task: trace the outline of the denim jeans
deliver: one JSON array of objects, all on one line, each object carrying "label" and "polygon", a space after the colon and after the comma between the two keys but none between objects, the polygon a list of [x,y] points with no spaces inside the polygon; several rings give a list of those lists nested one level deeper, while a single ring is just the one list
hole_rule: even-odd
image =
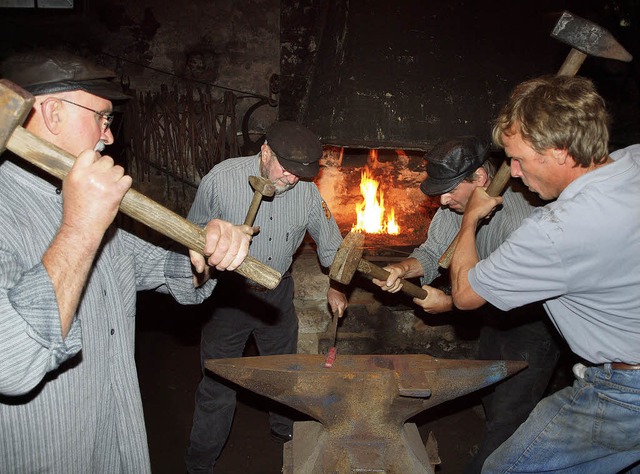
[{"label": "denim jeans", "polygon": [[603,474],[623,472],[638,472],[637,468],[629,471],[629,467],[640,460],[640,370],[613,370],[609,363],[592,368],[577,363],[573,370],[576,377],[573,385],[557,392],[541,401],[523,425],[485,461],[482,473],[524,473]]},{"label": "denim jeans", "polygon": [[[464,474],[479,474],[486,458],[507,439],[527,418],[536,405],[542,398],[552,376],[560,354],[560,350],[556,341],[557,336],[541,305],[533,305],[526,309],[527,313],[503,313],[508,319],[507,323],[482,326],[479,343],[479,360],[522,360],[528,363],[527,368],[487,389],[487,394],[481,398],[486,418],[484,433],[478,452],[464,470]],[[520,318],[527,318],[525,322],[517,323]]]},{"label": "denim jeans", "polygon": [[[298,328],[298,323],[293,303],[293,280],[286,275],[275,290],[244,290],[237,287],[234,281],[221,281],[213,296],[214,309],[211,317],[202,329],[201,346],[201,363],[208,359],[233,358],[241,357],[249,337],[253,334],[260,355],[289,354],[296,352]],[[210,473],[225,444],[231,429],[236,403],[236,392],[231,383],[206,371],[196,391],[192,430],[185,460],[189,474]],[[272,412],[269,417],[272,430],[282,434],[291,433],[293,422],[290,418]]]}]

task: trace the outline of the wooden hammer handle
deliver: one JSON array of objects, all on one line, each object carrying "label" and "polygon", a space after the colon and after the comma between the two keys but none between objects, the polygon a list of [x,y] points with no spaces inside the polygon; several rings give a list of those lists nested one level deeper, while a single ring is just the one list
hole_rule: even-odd
[{"label": "wooden hammer handle", "polygon": [[[499,196],[504,190],[510,179],[510,166],[508,161],[504,161],[497,172],[486,190],[487,194],[493,197]],[[456,248],[459,238],[459,233],[451,243],[439,260],[439,266],[445,269],[449,268],[453,254]]]},{"label": "wooden hammer handle", "polygon": [[[356,269],[366,275],[383,281],[387,279],[390,273],[382,268],[375,265],[361,258]],[[426,290],[404,279],[399,279],[402,283],[401,291],[416,298],[423,299],[427,297],[428,293]]]},{"label": "wooden hammer handle", "polygon": [[[194,251],[203,254],[205,241],[203,229],[133,189],[129,189],[125,195],[120,205],[120,210],[127,215]],[[19,125],[10,136],[7,143],[7,149],[18,155],[44,171],[62,180],[69,172],[75,160],[73,156],[50,143],[32,134]],[[235,271],[245,277],[270,289],[274,288],[280,283],[281,275],[275,270],[248,255],[243,262]]]},{"label": "wooden hammer handle", "polygon": [[253,226],[258,210],[262,200],[263,196],[259,191],[255,191],[253,195],[251,203],[244,221],[244,225]]}]

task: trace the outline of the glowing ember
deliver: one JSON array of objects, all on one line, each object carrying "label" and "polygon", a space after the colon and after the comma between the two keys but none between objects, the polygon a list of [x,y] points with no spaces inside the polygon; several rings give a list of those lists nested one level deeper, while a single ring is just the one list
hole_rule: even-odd
[{"label": "glowing ember", "polygon": [[368,167],[365,167],[361,177],[360,188],[361,193],[364,199],[361,203],[356,204],[357,223],[352,226],[353,231],[363,232],[375,234],[379,234],[384,233],[397,235],[401,231],[395,220],[395,214],[393,208],[389,211],[385,219],[385,214],[384,197],[382,191],[379,192],[379,182],[373,179]]}]

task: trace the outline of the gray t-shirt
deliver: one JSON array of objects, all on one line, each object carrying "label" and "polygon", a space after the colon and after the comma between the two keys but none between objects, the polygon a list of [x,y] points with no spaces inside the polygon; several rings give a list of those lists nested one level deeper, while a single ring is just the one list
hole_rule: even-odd
[{"label": "gray t-shirt", "polygon": [[574,352],[592,363],[623,362],[633,364],[640,362],[640,146],[635,145],[611,154],[615,162],[583,175],[570,184],[555,201],[535,210],[499,249],[469,271],[469,282],[475,292],[500,309],[507,310],[536,301],[544,301],[545,309]]}]

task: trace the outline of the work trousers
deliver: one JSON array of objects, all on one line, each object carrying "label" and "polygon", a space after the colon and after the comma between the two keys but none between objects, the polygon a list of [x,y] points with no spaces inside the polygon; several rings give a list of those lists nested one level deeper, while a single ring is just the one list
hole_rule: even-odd
[{"label": "work trousers", "polygon": [[591,474],[639,473],[640,456],[640,370],[613,370],[610,364],[590,368],[577,363],[573,370],[576,377],[573,385],[555,393],[540,402],[523,425],[487,459],[482,473],[536,473]]},{"label": "work trousers", "polygon": [[[508,438],[515,432],[542,398],[556,367],[560,352],[556,334],[541,305],[529,307],[527,315],[510,314],[508,324],[497,324],[482,326],[479,343],[479,360],[506,360],[527,361],[528,367],[515,375],[492,386],[482,400],[486,419],[483,437],[477,453],[465,470],[465,474],[479,474],[486,458]],[[529,317],[529,322],[514,324],[518,317]]]},{"label": "work trousers", "polygon": [[[242,356],[249,337],[253,335],[260,355],[295,354],[297,345],[298,323],[293,303],[294,282],[287,274],[273,291],[237,285],[235,280],[220,282],[213,295],[215,307],[210,318],[202,329],[201,346],[201,363],[208,359],[237,358]],[[203,364],[203,377],[196,391],[193,424],[186,456],[187,468],[190,474],[210,473],[225,444],[230,432],[236,405],[236,392],[230,383],[206,371]],[[293,421],[285,416],[270,411],[269,418],[272,430],[281,434],[291,434]]]}]

